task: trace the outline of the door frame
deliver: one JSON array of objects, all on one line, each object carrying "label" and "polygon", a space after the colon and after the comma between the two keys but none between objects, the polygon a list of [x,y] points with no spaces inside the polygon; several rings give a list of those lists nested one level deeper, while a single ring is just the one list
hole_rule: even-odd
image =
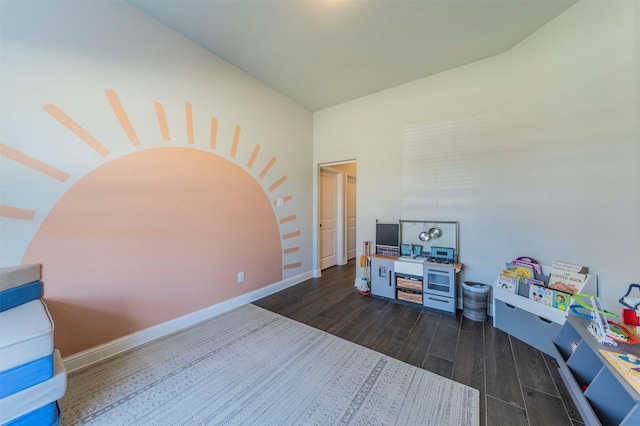
[{"label": "door frame", "polygon": [[[345,192],[344,197],[345,201],[344,210],[344,245],[343,243],[344,251],[344,259],[343,264],[348,263],[349,258],[348,235],[348,228],[349,224],[348,219],[348,212],[349,204],[348,200],[349,190],[349,182],[351,178],[355,181],[356,189],[356,199],[357,197],[357,176],[346,172],[345,177]],[[357,257],[357,241],[356,239],[354,250],[355,250],[354,257]],[[356,230],[357,228],[357,211],[356,213]],[[357,201],[356,203],[356,211],[357,209]],[[355,234],[353,238],[357,238]]]},{"label": "door frame", "polygon": [[[343,265],[344,263],[344,223],[344,189],[343,174],[341,171],[333,169],[329,166],[320,166],[320,173],[325,172],[332,174],[335,177],[334,200],[336,211],[334,251],[336,259],[336,265]],[[321,187],[322,185],[321,178],[319,178],[318,206],[318,210],[320,213],[321,205]],[[320,214],[318,220],[318,224],[319,246],[321,246],[320,225]],[[318,260],[320,261],[321,252],[319,254]]]},{"label": "door frame", "polygon": [[346,252],[345,217],[346,213],[345,208],[345,199],[346,195],[343,181],[344,177],[342,171],[333,169],[330,166],[351,163],[358,163],[355,159],[346,160],[323,163],[318,163],[314,177],[316,181],[316,187],[314,200],[315,206],[314,232],[315,248],[313,275],[315,277],[321,277],[320,262],[321,249],[320,242],[320,209],[321,179],[320,175],[323,170],[327,170],[337,175],[336,204],[337,212],[336,235],[336,259],[337,265],[342,265],[346,264]]}]

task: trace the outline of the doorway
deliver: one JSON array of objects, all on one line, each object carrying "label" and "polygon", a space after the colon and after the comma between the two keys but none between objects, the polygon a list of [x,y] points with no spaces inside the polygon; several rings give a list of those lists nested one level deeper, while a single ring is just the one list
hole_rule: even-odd
[{"label": "doorway", "polygon": [[357,227],[356,214],[357,171],[355,161],[327,164],[320,166],[319,175],[319,194],[318,198],[319,216],[319,266],[321,270],[337,265],[344,265],[350,260],[356,257],[356,231]]}]

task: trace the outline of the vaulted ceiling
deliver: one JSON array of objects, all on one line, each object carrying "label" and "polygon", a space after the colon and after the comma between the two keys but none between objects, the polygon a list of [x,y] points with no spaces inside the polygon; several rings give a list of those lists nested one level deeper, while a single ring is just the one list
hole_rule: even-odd
[{"label": "vaulted ceiling", "polygon": [[126,0],[132,5],[279,92],[289,97],[311,111],[319,110],[505,52],[523,40],[574,4],[576,0],[234,0]]}]

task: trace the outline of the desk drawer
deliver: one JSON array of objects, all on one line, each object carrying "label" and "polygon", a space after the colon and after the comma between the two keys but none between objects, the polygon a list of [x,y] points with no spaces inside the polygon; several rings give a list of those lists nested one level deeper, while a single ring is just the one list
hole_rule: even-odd
[{"label": "desk drawer", "polygon": [[500,329],[522,341],[549,355],[553,356],[554,350],[552,340],[560,331],[561,325],[549,320],[494,298],[495,306],[495,326]]}]

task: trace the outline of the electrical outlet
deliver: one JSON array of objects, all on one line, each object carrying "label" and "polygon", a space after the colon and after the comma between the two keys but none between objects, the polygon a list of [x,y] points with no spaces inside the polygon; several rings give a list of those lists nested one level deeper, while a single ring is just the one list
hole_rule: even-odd
[{"label": "electrical outlet", "polygon": [[244,272],[239,272],[238,275],[238,283],[240,283],[244,282],[245,276]]}]

